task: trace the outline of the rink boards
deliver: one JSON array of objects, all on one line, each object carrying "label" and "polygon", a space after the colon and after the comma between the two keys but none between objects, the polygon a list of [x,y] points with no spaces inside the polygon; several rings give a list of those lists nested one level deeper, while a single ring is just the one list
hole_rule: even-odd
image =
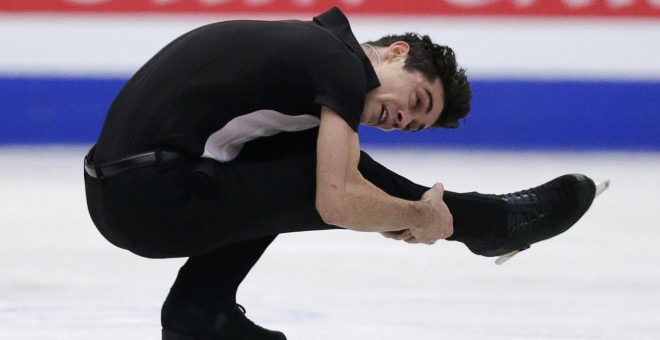
[{"label": "rink boards", "polygon": [[[535,1],[499,1],[503,4],[530,4],[527,13],[503,6],[459,11],[447,6],[423,12],[393,14],[394,9],[365,9],[356,4],[369,1],[338,2],[346,6],[356,35],[362,42],[389,33],[411,31],[429,34],[439,42],[453,47],[461,64],[468,69],[475,93],[472,112],[458,130],[412,134],[386,133],[367,128],[360,130],[363,143],[420,143],[427,146],[474,147],[484,148],[617,149],[660,150],[660,17],[655,1],[635,2],[617,15],[612,9],[546,10],[547,15],[541,15]],[[113,98],[131,74],[162,46],[182,33],[205,23],[235,19],[310,19],[325,3],[321,0],[301,9],[293,5],[276,14],[240,7],[231,12],[215,10],[198,11],[201,2],[160,1],[164,4],[187,3],[188,7],[167,11],[154,7],[117,10],[107,6],[133,3],[116,1],[97,1],[100,10],[88,11],[66,7],[86,1],[36,1],[31,9],[0,8],[0,68],[0,144],[64,143],[91,143],[98,135],[105,113]],[[302,2],[263,1],[264,4]],[[228,1],[236,5],[248,2]],[[612,2],[594,2],[603,6]]]}]

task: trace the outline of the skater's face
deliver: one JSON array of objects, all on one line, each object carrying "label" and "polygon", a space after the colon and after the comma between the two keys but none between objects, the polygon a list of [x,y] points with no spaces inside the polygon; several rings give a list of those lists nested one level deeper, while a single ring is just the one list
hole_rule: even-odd
[{"label": "skater's face", "polygon": [[364,109],[361,118],[361,123],[370,126],[374,126],[387,131],[393,130],[418,131],[429,127],[438,120],[444,105],[444,97],[443,88],[440,78],[430,82],[420,71],[411,71],[403,69],[409,46],[404,42],[398,42],[391,45],[386,49],[382,47],[379,52],[381,59],[381,66],[374,65],[378,75],[381,86],[367,93]]}]

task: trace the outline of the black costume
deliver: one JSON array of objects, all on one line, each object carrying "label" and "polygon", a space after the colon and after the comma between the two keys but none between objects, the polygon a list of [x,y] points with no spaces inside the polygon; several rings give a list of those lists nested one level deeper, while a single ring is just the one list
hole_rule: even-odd
[{"label": "black costume", "polygon": [[[211,24],[187,33],[164,48],[131,78],[111,106],[99,140],[88,156],[85,179],[89,211],[100,232],[113,244],[147,258],[190,257],[180,271],[163,311],[163,322],[173,328],[194,327],[188,324],[177,326],[176,306],[189,305],[206,313],[233,305],[238,286],[272,240],[280,233],[335,228],[324,223],[315,209],[316,142],[321,105],[332,108],[357,132],[366,92],[379,86],[375,72],[354,36],[344,15],[335,8],[315,18],[313,22],[291,21],[274,22],[240,21]],[[472,248],[493,246],[482,238],[491,232],[474,227],[487,220],[489,225],[506,225],[505,202],[476,194],[458,194],[446,192],[444,198],[454,217],[455,234],[451,239],[469,243]],[[358,169],[365,178],[391,195],[417,201],[428,188],[415,184],[383,167],[362,152]],[[138,162],[133,162],[130,157],[153,151]],[[120,172],[104,164],[119,162]]]}]

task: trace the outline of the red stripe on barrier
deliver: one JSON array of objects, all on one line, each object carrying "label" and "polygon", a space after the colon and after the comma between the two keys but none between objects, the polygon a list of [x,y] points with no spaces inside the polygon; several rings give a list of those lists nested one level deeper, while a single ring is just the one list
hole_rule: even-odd
[{"label": "red stripe on barrier", "polygon": [[0,12],[19,12],[28,13],[51,12],[78,13],[242,13],[246,12],[261,13],[320,13],[335,5],[350,14],[405,14],[414,15],[505,16],[594,17],[637,17],[660,18],[660,0],[2,0],[0,4]]}]

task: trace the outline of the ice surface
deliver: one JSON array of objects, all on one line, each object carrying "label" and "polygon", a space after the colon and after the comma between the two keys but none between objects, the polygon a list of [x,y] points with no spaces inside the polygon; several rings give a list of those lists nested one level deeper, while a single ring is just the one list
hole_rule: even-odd
[{"label": "ice surface", "polygon": [[[462,244],[440,241],[433,246],[409,245],[372,234],[343,231],[328,231],[281,235],[250,274],[239,293],[239,300],[247,309],[249,317],[261,325],[284,331],[291,340],[331,339],[660,339],[660,180],[660,154],[599,152],[593,153],[504,152],[374,149],[371,155],[393,169],[424,185],[441,180],[449,191],[507,192],[531,187],[565,173],[582,172],[596,179],[611,178],[611,187],[597,199],[588,214],[568,233],[533,247],[501,266],[493,265],[493,259],[474,256]],[[148,260],[113,247],[100,236],[87,216],[82,178],[83,147],[4,147],[0,149],[0,339],[160,339],[159,308],[183,259]]]}]

